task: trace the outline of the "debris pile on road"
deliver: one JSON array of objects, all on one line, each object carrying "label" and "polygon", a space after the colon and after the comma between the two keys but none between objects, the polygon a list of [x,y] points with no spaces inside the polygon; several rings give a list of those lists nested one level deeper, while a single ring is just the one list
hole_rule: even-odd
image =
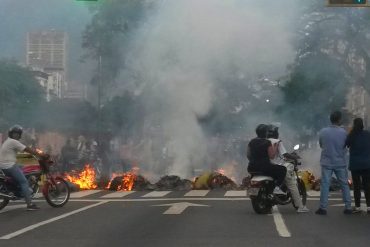
[{"label": "debris pile on road", "polygon": [[181,179],[180,177],[173,175],[168,175],[163,177],[155,184],[157,190],[191,190],[192,188],[192,182],[189,180],[185,179]]},{"label": "debris pile on road", "polygon": [[238,188],[237,184],[231,179],[224,175],[220,173],[215,172],[213,173],[212,174],[210,178],[209,185],[209,187],[212,189],[221,189],[230,190],[234,190]]},{"label": "debris pile on road", "polygon": [[217,172],[206,172],[196,178],[194,184],[193,188],[196,189],[222,189],[229,190],[238,189],[237,185],[233,180],[222,174]]},{"label": "debris pile on road", "polygon": [[134,174],[136,173],[131,172],[127,172],[125,173],[118,174],[114,174],[113,173],[112,178],[106,187],[107,189],[115,191],[122,191],[141,190],[149,190],[153,189],[153,185],[146,179],[143,176],[139,175]]}]

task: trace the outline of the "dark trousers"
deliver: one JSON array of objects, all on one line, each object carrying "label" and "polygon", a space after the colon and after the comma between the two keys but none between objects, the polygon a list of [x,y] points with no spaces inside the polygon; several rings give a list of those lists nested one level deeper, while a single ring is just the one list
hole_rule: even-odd
[{"label": "dark trousers", "polygon": [[271,165],[253,167],[249,166],[248,169],[249,172],[258,172],[262,173],[267,176],[271,176],[275,181],[276,185],[280,186],[283,182],[285,178],[287,170],[285,166],[280,165],[270,164]]},{"label": "dark trousers", "polygon": [[370,207],[370,169],[366,169],[368,170],[357,170],[351,171],[353,183],[354,193],[355,205],[356,207],[360,207],[361,201],[361,189],[363,189],[365,195],[367,207]]}]

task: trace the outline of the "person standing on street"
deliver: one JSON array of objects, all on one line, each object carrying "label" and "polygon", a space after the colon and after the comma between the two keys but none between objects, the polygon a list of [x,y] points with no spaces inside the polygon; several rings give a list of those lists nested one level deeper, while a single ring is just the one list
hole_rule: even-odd
[{"label": "person standing on street", "polygon": [[319,134],[319,143],[322,150],[321,153],[320,163],[321,167],[321,179],[320,202],[320,207],[315,213],[319,215],[326,215],[327,211],[329,192],[329,188],[332,175],[334,172],[341,187],[343,201],[345,205],[344,214],[352,214],[351,203],[351,197],[348,182],[348,175],[345,156],[346,152],[345,143],[346,143],[347,133],[341,126],[342,115],[340,111],[335,111],[330,116],[331,126],[322,129]]},{"label": "person standing on street", "polygon": [[370,214],[370,132],[365,130],[362,118],[356,118],[353,122],[353,128],[348,136],[346,141],[346,145],[349,149],[350,154],[349,165],[349,170],[351,171],[353,182],[355,204],[354,213],[358,213],[361,212],[361,187],[363,188],[366,200],[367,208],[367,213]]}]

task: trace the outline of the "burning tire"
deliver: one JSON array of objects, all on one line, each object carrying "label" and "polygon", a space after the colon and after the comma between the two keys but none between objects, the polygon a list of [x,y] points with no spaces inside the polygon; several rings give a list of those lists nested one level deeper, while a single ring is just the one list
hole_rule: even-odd
[{"label": "burning tire", "polygon": [[49,183],[45,184],[44,192],[44,196],[49,205],[53,207],[63,207],[68,201],[70,197],[70,191],[69,187],[67,183],[64,179],[57,177],[59,178],[55,178],[55,184],[53,184]]},{"label": "burning tire", "polygon": [[269,199],[268,198],[268,194],[266,190],[266,188],[261,188],[259,191],[257,196],[252,196],[250,197],[254,211],[258,214],[266,214],[271,213],[272,205]]}]

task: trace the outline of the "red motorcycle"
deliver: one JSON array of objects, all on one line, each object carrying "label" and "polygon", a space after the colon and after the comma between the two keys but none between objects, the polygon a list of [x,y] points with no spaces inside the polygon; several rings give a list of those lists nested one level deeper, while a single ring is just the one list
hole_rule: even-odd
[{"label": "red motorcycle", "polygon": [[[26,166],[22,167],[22,171],[29,182],[29,185],[32,190],[31,196],[34,197],[36,193],[38,193],[41,186],[43,196],[49,205],[53,207],[61,207],[65,205],[68,201],[70,197],[70,189],[66,181],[61,177],[53,175],[50,170],[51,166],[54,165],[54,161],[50,157],[49,155],[39,155],[41,156],[35,157],[38,161],[39,165],[34,165]],[[19,200],[23,198],[20,187],[17,182],[13,180],[13,178],[5,176],[3,172],[0,169],[0,210],[7,206],[10,200]]]}]

